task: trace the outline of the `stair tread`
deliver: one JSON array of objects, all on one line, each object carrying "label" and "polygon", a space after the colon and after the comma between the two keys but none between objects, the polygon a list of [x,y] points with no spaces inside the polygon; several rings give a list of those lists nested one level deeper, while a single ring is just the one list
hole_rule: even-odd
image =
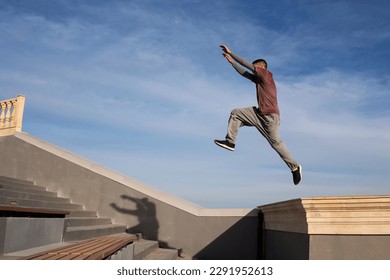
[{"label": "stair tread", "polygon": [[[107,219],[111,220],[111,218],[107,217],[83,217],[79,216],[75,217],[76,216],[71,217],[68,217],[67,215],[66,220],[88,220],[103,219]],[[82,211],[80,212],[84,212],[86,211]],[[92,210],[91,212],[93,212]],[[95,211],[94,213],[96,213]]]},{"label": "stair tread", "polygon": [[49,191],[45,189],[41,188],[26,188],[18,186],[5,185],[0,183],[0,189],[5,190],[13,191],[17,191],[25,193],[34,194],[40,194],[48,196],[57,196],[57,192]]},{"label": "stair tread", "polygon": [[17,199],[33,200],[52,201],[64,202],[68,203],[70,202],[69,198],[57,197],[59,196],[45,195],[43,192],[42,194],[38,193],[27,193],[25,192],[6,189],[0,188],[0,197],[10,198]]},{"label": "stair tread", "polygon": [[1,197],[0,198],[0,205],[9,206],[22,207],[31,208],[35,208],[53,210],[67,210],[65,211],[74,210],[81,210],[85,206],[74,204],[43,201],[22,200],[18,199],[5,199]]},{"label": "stair tread", "polygon": [[35,189],[46,190],[46,187],[38,185],[32,182],[28,182],[9,180],[5,180],[0,178],[0,185],[8,186],[17,187],[28,189]]},{"label": "stair tread", "polygon": [[126,232],[126,226],[124,225],[112,224],[108,225],[104,225],[84,226],[68,227],[64,235],[64,241],[72,241],[83,240],[96,237],[115,234],[124,233]]},{"label": "stair tread", "polygon": [[157,248],[158,247],[158,243],[157,241],[149,240],[144,240],[142,239],[138,241],[137,242],[135,245],[135,250],[138,251],[144,250],[146,248],[153,247]]},{"label": "stair tread", "polygon": [[106,225],[100,225],[82,226],[68,227],[67,230],[67,232],[77,231],[90,230],[102,229],[111,228],[126,228],[126,226],[125,225],[117,224],[110,224]]},{"label": "stair tread", "polygon": [[35,182],[31,181],[20,180],[11,178],[7,178],[0,176],[0,184],[7,185],[11,185],[24,187],[29,188],[46,188],[35,184]]},{"label": "stair tread", "polygon": [[178,258],[178,251],[174,249],[156,248],[154,251],[143,258],[145,260],[174,260]]},{"label": "stair tread", "polygon": [[140,260],[145,258],[145,257],[151,253],[159,247],[159,245],[157,241],[141,239],[135,242],[134,243],[134,259]]},{"label": "stair tread", "polygon": [[65,220],[68,227],[86,226],[95,225],[107,225],[112,224],[112,220],[111,218],[99,217],[66,217]]},{"label": "stair tread", "polygon": [[5,176],[0,176],[0,181],[9,181],[20,182],[34,184],[36,183],[33,181],[21,179]]},{"label": "stair tread", "polygon": [[[6,203],[2,203],[0,199],[0,205],[7,206],[23,207],[30,208],[36,208],[52,210],[66,210],[69,212],[77,211],[78,210],[74,209],[67,209],[65,206],[64,208],[58,207],[52,207],[37,205],[20,204]],[[83,206],[81,205],[61,203],[56,203],[59,204],[70,205]],[[84,211],[80,209],[78,211],[83,212]],[[10,201],[14,201],[12,198]],[[0,198],[1,200],[1,196]],[[19,199],[18,201],[20,201]]]},{"label": "stair tread", "polygon": [[70,214],[65,217],[68,218],[86,218],[88,217],[92,218],[96,218],[98,217],[96,211],[82,210],[69,210]]}]

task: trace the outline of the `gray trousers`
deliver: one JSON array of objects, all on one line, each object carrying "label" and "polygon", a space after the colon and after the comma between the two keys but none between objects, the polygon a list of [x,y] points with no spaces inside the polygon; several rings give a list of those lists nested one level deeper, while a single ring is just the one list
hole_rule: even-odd
[{"label": "gray trousers", "polygon": [[255,126],[258,130],[267,140],[272,147],[279,155],[291,170],[296,169],[299,165],[291,156],[279,135],[280,122],[280,118],[277,114],[273,114],[265,115],[259,114],[257,107],[249,107],[245,108],[234,109],[231,113],[228,123],[228,129],[226,139],[229,143],[235,144],[239,128],[243,126]]}]

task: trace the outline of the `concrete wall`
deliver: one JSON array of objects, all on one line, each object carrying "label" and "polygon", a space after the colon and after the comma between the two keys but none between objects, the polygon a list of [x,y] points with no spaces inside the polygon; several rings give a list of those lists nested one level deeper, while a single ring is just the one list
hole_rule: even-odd
[{"label": "concrete wall", "polygon": [[310,235],[310,259],[318,260],[390,260],[390,234],[388,235]]},{"label": "concrete wall", "polygon": [[99,215],[113,218],[116,223],[126,224],[131,232],[140,232],[147,238],[160,241],[160,246],[170,248],[181,249],[183,256],[204,259],[257,259],[257,234],[258,226],[257,209],[207,209],[162,192],[68,152],[51,145],[41,140],[24,133],[17,133],[12,136],[0,137],[0,152],[1,158],[0,175],[34,181],[39,185],[46,186],[49,190],[58,192],[59,196],[69,197],[73,203],[82,204],[89,210],[97,211]]},{"label": "concrete wall", "polygon": [[265,230],[263,243],[262,254],[261,258],[269,260],[306,260],[310,259],[310,236],[306,234],[280,231]]},{"label": "concrete wall", "polygon": [[274,260],[390,260],[390,235],[312,235],[300,233],[266,230],[264,242],[263,259]]},{"label": "concrete wall", "polygon": [[268,205],[259,206],[262,228],[259,232],[261,258],[283,260],[291,259],[332,260],[372,260],[390,260],[390,195],[372,195],[370,196],[348,196],[303,198],[280,202]]},{"label": "concrete wall", "polygon": [[41,246],[56,243],[61,243],[62,241],[64,230],[64,218],[32,218],[0,217],[0,255]]}]

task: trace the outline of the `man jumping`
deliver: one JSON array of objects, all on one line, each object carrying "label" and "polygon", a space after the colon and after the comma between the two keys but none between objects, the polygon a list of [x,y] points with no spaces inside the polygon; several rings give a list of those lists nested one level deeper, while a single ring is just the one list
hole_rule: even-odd
[{"label": "man jumping", "polygon": [[[280,121],[280,113],[277,100],[277,92],[272,73],[267,70],[267,62],[263,59],[258,59],[250,63],[232,52],[226,45],[220,45],[223,51],[223,55],[236,71],[244,77],[256,84],[256,88],[258,107],[251,107],[235,109],[232,111],[228,123],[227,135],[224,140],[214,140],[215,144],[233,152],[235,148],[236,137],[241,126],[255,126],[261,134],[265,137],[272,147],[279,155],[291,170],[294,184],[298,185],[302,178],[302,168],[291,156],[279,135]],[[238,65],[239,64],[252,71],[250,73]]]}]

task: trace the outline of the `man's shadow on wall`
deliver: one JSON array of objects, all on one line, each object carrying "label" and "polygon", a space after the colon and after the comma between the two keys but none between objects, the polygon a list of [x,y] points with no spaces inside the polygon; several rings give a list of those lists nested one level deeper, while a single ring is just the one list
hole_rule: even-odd
[{"label": "man's shadow on wall", "polygon": [[125,200],[129,200],[135,204],[135,209],[131,209],[119,207],[116,203],[111,203],[110,206],[117,211],[121,213],[136,216],[138,219],[138,224],[127,229],[127,233],[142,233],[144,238],[154,240],[158,240],[158,236],[159,224],[156,215],[156,205],[147,198],[140,199],[131,197],[127,195],[122,195],[121,198]]}]

